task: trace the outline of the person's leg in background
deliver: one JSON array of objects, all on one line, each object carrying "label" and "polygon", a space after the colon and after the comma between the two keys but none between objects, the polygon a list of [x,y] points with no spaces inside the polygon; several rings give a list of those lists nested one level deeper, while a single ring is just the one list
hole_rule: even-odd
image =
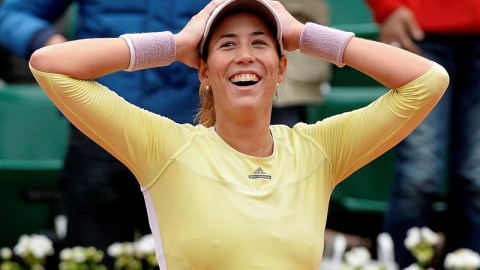
[{"label": "person's leg in background", "polygon": [[449,215],[448,230],[446,234],[446,252],[451,252],[459,248],[467,248],[480,253],[480,36],[469,36],[461,38],[455,38],[457,42],[456,52],[457,58],[457,73],[450,75],[455,77],[454,94],[454,99],[452,111],[452,126],[451,133],[452,141],[451,150],[448,205]]},{"label": "person's leg in background", "polygon": [[[69,150],[65,160],[65,167],[62,173],[61,185],[64,193],[66,213],[68,220],[67,232],[65,243],[66,247],[79,246],[93,246],[105,252],[109,246],[115,242],[133,242],[135,232],[150,233],[144,200],[138,183],[132,173],[121,163],[91,141],[87,142],[88,138],[72,127]],[[105,253],[104,263],[110,270],[113,266],[113,259]]]},{"label": "person's leg in background", "polygon": [[[429,222],[432,217],[432,204],[437,201],[441,191],[445,175],[448,134],[450,119],[451,89],[449,89],[438,104],[421,124],[405,139],[395,148],[396,152],[395,178],[393,183],[389,207],[386,212],[384,221],[385,231],[391,234],[394,241],[395,255],[400,268],[405,268],[414,262],[414,258],[404,245],[407,231],[413,227],[430,226]],[[443,66],[448,70],[452,63],[450,59],[452,56],[450,47],[435,42],[431,42],[427,39],[419,44],[427,57]]]}]

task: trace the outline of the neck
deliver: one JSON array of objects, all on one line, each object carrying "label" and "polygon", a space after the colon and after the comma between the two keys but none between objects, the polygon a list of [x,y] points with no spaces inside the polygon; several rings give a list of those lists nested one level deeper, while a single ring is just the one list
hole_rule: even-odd
[{"label": "neck", "polygon": [[270,123],[270,117],[261,120],[241,123],[237,123],[233,121],[222,121],[221,119],[217,119],[217,123],[215,125],[215,129],[217,133],[225,142],[238,151],[247,155],[258,157],[266,157],[272,155],[274,147],[273,140],[269,127]]}]

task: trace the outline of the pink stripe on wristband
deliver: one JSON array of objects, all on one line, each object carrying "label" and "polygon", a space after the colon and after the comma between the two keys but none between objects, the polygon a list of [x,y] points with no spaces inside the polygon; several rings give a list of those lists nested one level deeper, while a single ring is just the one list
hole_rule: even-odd
[{"label": "pink stripe on wristband", "polygon": [[300,50],[302,53],[314,56],[335,64],[340,67],[344,67],[343,58],[344,50],[351,38],[355,36],[354,33],[327,27],[312,23],[307,23],[305,26],[300,39]]},{"label": "pink stripe on wristband", "polygon": [[125,71],[132,71],[168,65],[174,61],[176,50],[176,46],[174,36],[171,32],[167,31],[163,32],[142,33],[132,34],[126,34],[119,36],[127,41],[130,51],[130,63],[128,67]]}]

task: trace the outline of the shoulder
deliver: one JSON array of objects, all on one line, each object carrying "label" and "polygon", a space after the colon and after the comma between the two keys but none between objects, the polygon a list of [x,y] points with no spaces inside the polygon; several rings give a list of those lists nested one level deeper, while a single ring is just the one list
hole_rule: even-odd
[{"label": "shoulder", "polygon": [[285,125],[272,125],[270,128],[271,131],[276,143],[281,145],[281,147],[291,147],[295,149],[305,148],[314,149],[320,149],[321,147],[318,140],[314,134],[320,129],[322,122],[318,122],[314,124],[298,123],[292,128]]}]

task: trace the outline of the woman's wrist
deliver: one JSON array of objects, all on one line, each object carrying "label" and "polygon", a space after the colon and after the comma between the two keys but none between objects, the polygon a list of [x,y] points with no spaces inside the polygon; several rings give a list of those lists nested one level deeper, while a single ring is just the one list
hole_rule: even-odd
[{"label": "woman's wrist", "polygon": [[176,47],[174,35],[170,32],[167,31],[163,32],[144,33],[132,34],[126,34],[119,36],[127,42],[130,50],[130,63],[126,71],[132,71],[168,65],[175,60],[176,51]]},{"label": "woman's wrist", "polygon": [[285,27],[282,31],[282,37],[283,47],[285,51],[294,51],[298,49],[300,49],[300,42],[301,38],[305,25],[297,21],[296,21],[289,23],[289,28]]},{"label": "woman's wrist", "polygon": [[[192,51],[191,47],[192,47],[188,42],[188,38],[185,38],[185,35],[182,35],[182,33],[179,33],[174,35],[176,49],[176,53],[174,61],[178,61],[188,65],[189,58],[192,56]],[[196,53],[196,50],[193,50],[193,53]]]},{"label": "woman's wrist", "polygon": [[354,36],[354,32],[348,32],[312,23],[306,23],[300,38],[300,42],[299,47],[301,52],[310,55],[314,56],[335,64],[340,67],[344,67],[343,56],[345,48],[348,43]]},{"label": "woman's wrist", "polygon": [[298,26],[294,32],[294,35],[293,42],[291,45],[293,49],[293,50],[300,49],[301,41],[302,36],[305,25],[304,24],[300,24],[299,27]]}]

